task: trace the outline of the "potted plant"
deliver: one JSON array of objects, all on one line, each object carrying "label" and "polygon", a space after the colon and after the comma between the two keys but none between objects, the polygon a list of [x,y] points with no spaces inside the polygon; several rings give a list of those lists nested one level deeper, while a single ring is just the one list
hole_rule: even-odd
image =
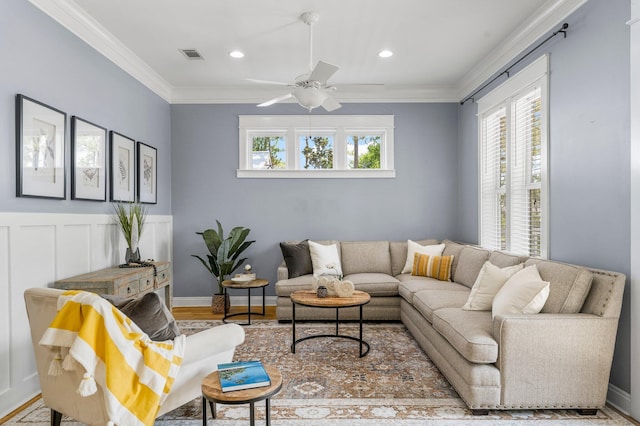
[{"label": "potted plant", "polygon": [[138,203],[114,203],[114,209],[117,222],[124,236],[127,246],[125,257],[125,263],[138,263],[141,259],[138,245],[143,229],[147,212],[146,207]]},{"label": "potted plant", "polygon": [[246,241],[250,228],[236,227],[231,230],[226,238],[221,224],[216,219],[217,229],[208,229],[202,232],[196,232],[196,234],[201,235],[208,249],[209,253],[206,260],[198,255],[190,255],[197,258],[214,277],[217,282],[217,290],[212,299],[212,311],[215,313],[223,313],[226,305],[228,310],[229,304],[228,297],[224,298],[224,290],[222,284],[247,258],[239,258],[240,254],[246,250],[254,241]]}]

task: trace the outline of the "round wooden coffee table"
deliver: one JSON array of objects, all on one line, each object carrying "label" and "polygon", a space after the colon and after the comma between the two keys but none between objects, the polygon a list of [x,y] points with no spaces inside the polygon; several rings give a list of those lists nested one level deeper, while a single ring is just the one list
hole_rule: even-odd
[{"label": "round wooden coffee table", "polygon": [[[246,323],[239,323],[239,325],[251,325],[251,314],[265,316],[265,289],[269,284],[269,280],[257,278],[247,282],[236,282],[232,280],[225,280],[221,283],[224,289],[224,294],[227,295],[229,289],[246,289],[248,298],[248,308],[246,312],[243,312],[228,314],[226,302],[224,306],[224,311],[223,322],[226,323],[228,318],[243,315],[247,315],[248,319]],[[255,288],[262,288],[262,313],[255,312],[251,313],[251,289]]]},{"label": "round wooden coffee table", "polygon": [[203,426],[206,426],[207,422],[206,406],[208,400],[212,413],[212,418],[216,419],[216,403],[236,405],[249,403],[250,407],[250,425],[255,426],[255,410],[254,403],[262,400],[266,400],[266,408],[265,412],[266,426],[270,426],[270,398],[281,390],[282,386],[282,376],[277,368],[269,365],[264,365],[266,371],[270,378],[271,385],[262,387],[229,392],[222,392],[218,370],[214,372],[204,378],[201,385],[202,391]]},{"label": "round wooden coffee table", "polygon": [[[325,337],[343,338],[358,341],[360,346],[359,356],[363,357],[368,354],[370,347],[368,343],[363,340],[363,306],[370,301],[370,295],[366,292],[355,290],[351,297],[333,297],[318,298],[315,291],[311,290],[294,291],[290,296],[292,303],[292,328],[293,336],[291,350],[295,354],[296,344],[306,340]],[[335,334],[327,334],[307,336],[296,340],[296,305],[308,306],[322,308],[332,308],[336,309]],[[349,307],[359,307],[359,337],[355,337],[341,334],[339,334],[339,309]]]}]

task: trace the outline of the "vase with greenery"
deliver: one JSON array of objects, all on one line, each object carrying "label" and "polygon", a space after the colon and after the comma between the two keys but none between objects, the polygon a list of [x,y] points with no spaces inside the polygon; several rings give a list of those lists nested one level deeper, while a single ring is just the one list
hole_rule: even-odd
[{"label": "vase with greenery", "polygon": [[114,208],[116,221],[120,227],[127,244],[127,248],[125,256],[125,263],[139,263],[141,259],[138,245],[143,229],[147,212],[146,207],[138,203],[114,203]]},{"label": "vase with greenery", "polygon": [[201,235],[209,252],[206,259],[198,255],[190,255],[197,258],[214,277],[217,283],[217,291],[212,301],[212,307],[215,313],[220,313],[220,307],[228,306],[228,298],[224,298],[224,289],[221,283],[228,278],[247,258],[238,258],[254,241],[247,241],[247,237],[250,231],[250,228],[238,227],[234,227],[225,238],[222,225],[216,219],[217,229],[208,229],[202,232],[196,232],[196,234]]}]

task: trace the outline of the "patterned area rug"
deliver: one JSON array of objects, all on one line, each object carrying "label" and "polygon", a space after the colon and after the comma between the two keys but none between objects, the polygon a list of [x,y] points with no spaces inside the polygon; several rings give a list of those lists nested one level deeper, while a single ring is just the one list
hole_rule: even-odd
[{"label": "patterned area rug", "polygon": [[[368,424],[409,426],[418,425],[481,425],[534,423],[538,425],[632,425],[612,409],[599,410],[595,416],[581,416],[572,410],[547,410],[491,411],[488,416],[473,416],[447,381],[433,365],[402,324],[364,324],[364,338],[372,346],[369,354],[363,358],[358,358],[358,343],[350,340],[325,338],[309,340],[296,345],[296,354],[290,353],[291,335],[291,324],[280,324],[275,321],[258,321],[245,328],[246,336],[245,343],[236,349],[235,361],[258,359],[278,367],[283,375],[283,388],[271,401],[272,421],[273,425],[361,425]],[[201,403],[199,398],[163,416],[156,421],[156,425],[202,425]],[[214,421],[209,418],[208,425],[236,426],[249,424],[249,411],[247,406],[232,406],[218,405],[218,418]],[[38,400],[9,421],[6,425],[48,425],[50,412]],[[297,337],[334,333],[334,325],[318,323],[300,323],[297,327]],[[189,334],[220,323],[213,321],[179,321],[182,331]],[[350,323],[340,326],[340,333],[357,336],[359,326]],[[264,424],[264,403],[256,403],[258,424]],[[67,426],[79,424],[63,417],[63,424]]]}]

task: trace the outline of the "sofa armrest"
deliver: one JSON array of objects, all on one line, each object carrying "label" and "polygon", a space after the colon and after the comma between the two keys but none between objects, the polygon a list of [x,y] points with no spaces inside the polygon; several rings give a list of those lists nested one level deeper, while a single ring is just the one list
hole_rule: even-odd
[{"label": "sofa armrest", "polygon": [[494,337],[499,345],[499,356],[496,364],[501,372],[503,406],[526,408],[533,406],[547,406],[551,408],[602,408],[605,403],[618,323],[617,319],[588,314],[535,314],[531,315],[500,315],[495,318],[493,324]]},{"label": "sofa armrest", "polygon": [[277,281],[289,279],[288,278],[288,269],[284,261],[284,259],[278,267],[277,272]]},{"label": "sofa armrest", "polygon": [[244,330],[239,324],[223,324],[225,325],[216,326],[199,332],[192,335],[187,336],[185,346],[185,352],[183,362],[185,364],[203,359],[233,349],[244,342],[245,334]]}]

